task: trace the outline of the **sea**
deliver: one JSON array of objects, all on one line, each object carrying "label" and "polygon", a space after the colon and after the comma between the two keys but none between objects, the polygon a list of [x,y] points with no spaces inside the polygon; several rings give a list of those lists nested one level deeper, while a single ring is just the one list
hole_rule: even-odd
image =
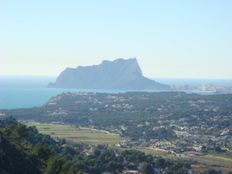
[{"label": "sea", "polygon": [[[128,92],[124,90],[104,90],[82,89],[71,89],[49,88],[46,87],[48,83],[55,81],[55,77],[51,76],[47,77],[41,76],[0,76],[0,109],[8,109],[25,108],[38,107],[43,105],[53,96],[55,96],[64,92],[100,92],[113,93],[117,93]],[[193,79],[195,80],[189,79],[171,79],[157,78],[156,81],[170,85],[185,85],[183,84],[193,85],[205,83],[217,84],[227,86],[232,86],[232,80],[213,80]]]},{"label": "sea", "polygon": [[47,103],[50,98],[59,94],[66,92],[100,92],[113,93],[128,92],[124,90],[118,90],[84,89],[73,89],[53,88],[49,88],[45,87],[51,82],[54,82],[56,78],[52,76],[51,77],[37,76],[0,76],[0,109],[8,109],[25,108],[38,107],[43,105]]}]

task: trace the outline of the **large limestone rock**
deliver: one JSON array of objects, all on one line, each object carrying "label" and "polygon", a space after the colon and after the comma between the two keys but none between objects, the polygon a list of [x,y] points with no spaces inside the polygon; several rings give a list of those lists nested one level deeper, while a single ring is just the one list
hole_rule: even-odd
[{"label": "large limestone rock", "polygon": [[145,77],[144,77],[136,59],[132,58],[133,59],[117,59],[113,61],[103,61],[100,65],[86,66],[80,66],[76,68],[66,68],[57,78],[55,83],[50,83],[47,87],[66,88],[92,89],[113,89],[136,90],[168,90],[171,88],[166,85],[158,83]]}]

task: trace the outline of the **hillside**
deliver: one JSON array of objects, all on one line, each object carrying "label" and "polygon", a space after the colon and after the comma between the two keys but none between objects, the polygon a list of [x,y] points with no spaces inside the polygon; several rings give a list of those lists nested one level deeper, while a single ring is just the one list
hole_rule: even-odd
[{"label": "hillside", "polygon": [[14,118],[10,117],[2,121],[0,119],[0,173],[3,174],[80,174],[84,173],[95,174],[101,174],[105,172],[112,174],[122,173],[132,169],[140,173],[154,173],[154,170],[161,169],[164,173],[168,173],[175,171],[178,173],[186,173],[191,164],[183,161],[174,161],[168,160],[158,157],[153,157],[149,155],[146,155],[142,152],[134,150],[117,151],[116,149],[111,149],[104,145],[94,146],[88,150],[87,145],[66,143],[65,140],[53,140],[50,136],[39,134],[35,127],[29,127],[17,122]]},{"label": "hillside", "polygon": [[6,139],[2,137],[0,137],[0,165],[0,173],[3,174],[16,174],[21,173],[26,174],[30,174],[34,173],[35,174],[39,174],[41,173],[33,162],[29,160],[29,156],[24,153],[13,144],[11,143]]}]

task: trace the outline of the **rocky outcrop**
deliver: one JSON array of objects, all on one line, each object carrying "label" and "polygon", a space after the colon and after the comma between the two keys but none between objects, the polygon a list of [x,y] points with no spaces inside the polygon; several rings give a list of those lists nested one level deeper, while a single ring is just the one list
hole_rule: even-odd
[{"label": "rocky outcrop", "polygon": [[113,61],[103,61],[100,65],[86,66],[80,66],[76,68],[66,68],[57,78],[55,83],[50,83],[47,87],[64,88],[68,88],[91,89],[112,89],[135,90],[168,90],[171,88],[166,85],[158,83],[145,77],[144,77],[136,59],[132,58],[133,59],[117,59]]}]

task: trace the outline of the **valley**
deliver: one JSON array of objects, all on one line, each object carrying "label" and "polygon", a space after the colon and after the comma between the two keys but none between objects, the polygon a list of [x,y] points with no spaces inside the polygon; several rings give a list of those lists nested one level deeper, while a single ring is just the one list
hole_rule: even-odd
[{"label": "valley", "polygon": [[182,92],[136,92],[116,93],[68,92],[52,97],[46,104],[41,107],[35,107],[27,109],[22,109],[0,110],[2,117],[12,116],[29,126],[35,126],[41,133],[49,135],[57,139],[64,139],[68,142],[76,144],[82,144],[88,148],[103,144],[115,149],[127,150],[128,149],[136,149],[150,155],[160,156],[167,159],[176,160],[186,160],[192,163],[192,168],[196,171],[203,171],[208,168],[219,169],[225,173],[231,170],[232,148],[232,95],[228,94],[208,95],[189,94]]}]

